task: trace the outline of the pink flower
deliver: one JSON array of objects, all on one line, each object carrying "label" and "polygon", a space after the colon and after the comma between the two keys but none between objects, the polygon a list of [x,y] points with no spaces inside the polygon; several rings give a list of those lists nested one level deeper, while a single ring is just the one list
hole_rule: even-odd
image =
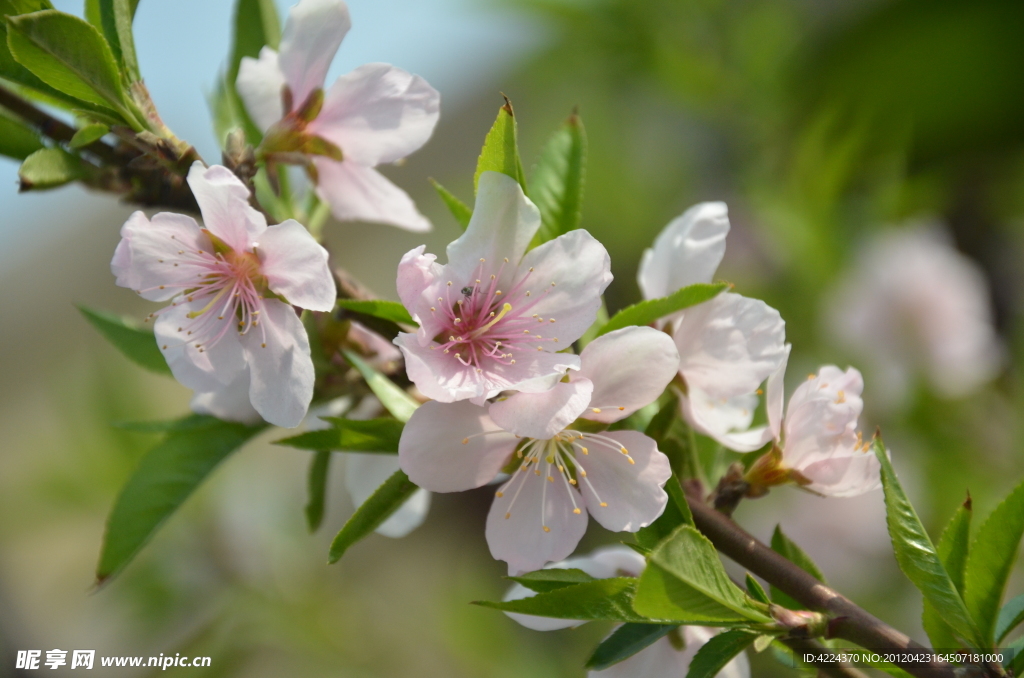
[{"label": "pink flower", "polygon": [[580,355],[581,369],[546,392],[520,392],[482,408],[467,402],[447,403],[429,402],[418,408],[405,427],[399,446],[399,462],[412,481],[435,492],[463,491],[489,483],[514,455],[517,468],[497,492],[488,517],[486,533],[492,556],[508,563],[510,574],[534,570],[570,554],[586,531],[588,511],[606,530],[635,532],[660,516],[668,500],[663,487],[671,475],[669,462],[653,440],[636,431],[582,432],[572,426],[577,417],[605,423],[616,422],[656,399],[675,374],[679,358],[670,337],[652,328],[628,327],[608,334],[590,343]]},{"label": "pink flower", "polygon": [[171,301],[170,305],[154,314],[156,339],[176,379],[194,391],[193,410],[240,422],[264,419],[279,426],[294,427],[302,421],[312,397],[314,374],[306,332],[292,305],[316,311],[331,311],[337,293],[327,261],[327,252],[293,219],[268,228],[264,216],[248,205],[249,192],[230,170],[220,166],[206,168],[196,162],[187,178],[205,220],[202,228],[189,216],[170,213],[157,213],[150,222],[142,212],[135,212],[124,225],[111,265],[118,285],[133,289],[149,301]]},{"label": "pink flower", "polygon": [[[773,438],[767,426],[750,428],[759,401],[758,388],[782,363],[786,357],[784,324],[778,312],[763,302],[728,292],[669,317],[680,355],[680,372],[688,389],[682,400],[683,416],[693,428],[733,450],[747,452],[760,448]],[[711,282],[725,252],[725,239],[730,229],[726,204],[719,202],[699,203],[670,223],[655,240],[654,247],[645,251],[638,274],[638,282],[646,300],[667,296],[688,285]]]},{"label": "pink flower", "polygon": [[264,46],[258,59],[242,58],[236,87],[254,121],[262,129],[287,141],[280,150],[305,154],[316,170],[318,196],[330,205],[336,219],[384,222],[414,231],[430,230],[430,222],[418,212],[410,197],[373,169],[377,165],[395,162],[417,150],[429,139],[438,119],[440,94],[422,79],[385,63],[366,64],[339,78],[324,95],[323,89],[328,68],[351,23],[346,4],[340,0],[303,0],[290,10],[278,52]]},{"label": "pink flower", "polygon": [[477,405],[505,390],[535,391],[548,389],[567,369],[578,369],[580,357],[558,352],[570,346],[595,321],[602,294],[611,280],[609,255],[602,245],[585,231],[575,230],[526,252],[540,224],[539,212],[514,179],[496,172],[485,172],[480,176],[476,207],[466,232],[447,247],[448,264],[442,267],[422,246],[405,254],[398,268],[397,289],[403,303],[420,326],[416,334],[402,333],[395,342],[405,354],[408,376],[426,396],[445,403],[471,398]]},{"label": "pink flower", "polygon": [[[716,629],[694,626],[681,626],[629,658],[602,671],[590,671],[587,678],[676,678],[687,675],[690,663],[698,650],[717,633]],[[621,576],[638,577],[646,566],[644,558],[628,547],[616,545],[600,548],[585,556],[578,556],[548,565],[544,569],[579,569],[597,579]],[[511,618],[530,629],[541,631],[556,630],[580,625],[585,622],[514,613],[505,613]],[[742,653],[727,664],[717,675],[721,678],[749,678],[750,672],[746,654]],[[534,592],[517,583],[513,585],[505,595],[504,600],[515,600],[533,596]]]}]

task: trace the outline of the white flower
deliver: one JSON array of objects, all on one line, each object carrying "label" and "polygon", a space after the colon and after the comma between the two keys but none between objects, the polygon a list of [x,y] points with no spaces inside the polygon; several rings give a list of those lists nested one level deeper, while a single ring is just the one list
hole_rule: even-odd
[{"label": "white flower", "polygon": [[994,329],[989,289],[983,272],[977,264],[956,250],[945,231],[937,225],[921,224],[877,234],[864,248],[853,270],[846,274],[834,294],[827,299],[828,317],[834,336],[867,363],[874,382],[880,384],[879,393],[891,403],[904,399],[915,372],[921,372],[939,394],[954,399],[968,394],[997,375],[1004,362],[1005,351]]},{"label": "white flower", "polygon": [[230,170],[217,165],[207,169],[197,162],[190,171],[187,179],[205,220],[202,228],[189,216],[159,212],[151,221],[141,212],[135,212],[124,225],[111,265],[118,285],[133,289],[149,301],[171,301],[171,305],[154,314],[156,339],[177,381],[194,390],[192,409],[230,420],[253,421],[260,417],[285,428],[300,424],[312,398],[314,373],[306,331],[292,306],[329,312],[335,304],[335,284],[327,263],[328,253],[293,219],[268,228],[265,218],[248,204],[249,192]]},{"label": "white flower", "polygon": [[388,223],[413,231],[429,231],[430,222],[418,212],[410,197],[373,169],[377,165],[396,162],[418,149],[430,138],[439,116],[439,94],[420,77],[383,63],[366,64],[339,78],[324,94],[323,90],[328,68],[351,23],[346,4],[340,0],[303,0],[289,11],[278,52],[264,46],[257,60],[246,57],[241,62],[236,87],[254,121],[264,131],[285,141],[280,151],[305,154],[316,170],[318,196],[330,205],[333,215],[340,220],[360,220]]}]

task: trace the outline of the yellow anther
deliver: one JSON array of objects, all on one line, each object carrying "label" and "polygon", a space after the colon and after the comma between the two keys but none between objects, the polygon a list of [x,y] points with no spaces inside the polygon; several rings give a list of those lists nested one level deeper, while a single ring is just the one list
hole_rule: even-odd
[{"label": "yellow anther", "polygon": [[756,390],[756,395],[763,395],[764,391],[760,388]]},{"label": "yellow anther", "polygon": [[580,515],[581,511],[579,508],[575,508],[573,511],[573,513],[578,515],[579,513]]},{"label": "yellow anther", "polygon": [[531,295],[531,293],[528,289],[525,294],[526,297],[530,297]]},{"label": "yellow anther", "polygon": [[569,479],[570,484],[574,486],[578,483],[577,482],[575,479]]},{"label": "yellow anther", "polygon": [[511,512],[507,512],[505,515],[505,519],[509,519],[511,514],[509,513]]},{"label": "yellow anther", "polygon": [[481,258],[479,259],[480,263],[484,263],[485,262],[485,258]]},{"label": "yellow anther", "polygon": [[500,498],[503,497],[503,492],[499,491],[496,492],[496,497]]},{"label": "yellow anther", "polygon": [[620,452],[625,455],[628,454],[628,450],[624,447],[620,447]]},{"label": "yellow anther", "polygon": [[434,307],[430,307],[430,311],[432,312],[436,312],[436,308]]},{"label": "yellow anther", "polygon": [[503,293],[502,292],[501,290],[497,290],[495,293],[495,296],[499,296]]},{"label": "yellow anther", "polygon": [[453,283],[451,282],[453,281],[448,281],[447,284],[448,287],[451,287]]},{"label": "yellow anther", "polygon": [[462,439],[462,444],[468,444],[469,440],[468,436]]},{"label": "yellow anther", "polygon": [[581,474],[583,478],[587,477],[587,473],[583,470],[581,468]]},{"label": "yellow anther", "polygon": [[554,480],[554,479],[551,475],[547,476],[547,480],[550,482],[553,482]]},{"label": "yellow anther", "polygon": [[597,413],[601,413],[602,410],[599,408],[594,407],[596,408],[592,408],[592,412]]},{"label": "yellow anther", "polygon": [[627,458],[629,462],[631,465],[635,465],[635,462],[633,458],[627,455]]},{"label": "yellow anther", "polygon": [[534,471],[535,475],[539,476],[541,475],[539,469],[534,469]]},{"label": "yellow anther", "polygon": [[505,256],[504,261],[505,263],[509,263],[509,259],[506,257]]},{"label": "yellow anther", "polygon": [[617,408],[621,411],[624,411],[625,409],[625,407],[623,406],[621,406]]},{"label": "yellow anther", "polygon": [[843,390],[839,390],[838,393],[838,397],[836,401],[835,400],[836,404],[841,404],[845,402],[845,393]]},{"label": "yellow anther", "polygon": [[[589,455],[589,452],[587,448],[585,447],[581,447],[581,450],[584,455]],[[585,472],[584,475],[585,477]]]},{"label": "yellow anther", "polygon": [[605,502],[601,502],[600,505],[600,507],[606,507],[609,505]]},{"label": "yellow anther", "polygon": [[547,533],[550,532],[550,528],[546,526],[543,526],[543,531]]},{"label": "yellow anther", "polygon": [[266,348],[266,343],[262,343],[261,346],[262,348]]}]

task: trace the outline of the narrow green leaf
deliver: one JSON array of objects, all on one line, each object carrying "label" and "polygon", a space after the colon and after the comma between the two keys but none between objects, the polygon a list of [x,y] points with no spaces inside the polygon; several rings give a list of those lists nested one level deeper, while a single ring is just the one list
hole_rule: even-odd
[{"label": "narrow green leaf", "polygon": [[[941,535],[936,549],[940,560],[945,568],[958,592],[963,596],[965,567],[969,546],[969,531],[972,512],[970,497],[959,507]],[[956,639],[950,627],[929,601],[925,600],[922,616],[922,623],[934,648],[957,648],[961,645]]]},{"label": "narrow green leaf", "polygon": [[49,0],[0,0],[0,17],[8,16],[12,16],[50,9],[55,9]]},{"label": "narrow green leaf", "polygon": [[904,573],[943,617],[958,636],[980,649],[985,646],[984,639],[940,559],[915,510],[903,491],[881,440],[876,437],[874,451],[881,464],[881,476],[887,512],[887,524],[897,562]]},{"label": "narrow green leaf", "polygon": [[474,604],[499,610],[548,617],[582,620],[602,620],[643,623],[653,621],[638,614],[633,610],[632,601],[636,585],[636,578],[608,578],[569,586],[517,600],[497,602],[487,601],[474,601]]},{"label": "narrow green leaf", "polygon": [[733,629],[721,633],[713,637],[699,649],[691,662],[686,678],[714,678],[734,658],[754,642],[757,637],[756,633],[738,629]]},{"label": "narrow green leaf", "polygon": [[382,300],[369,300],[339,299],[336,304],[342,308],[396,323],[401,323],[414,326],[418,326],[404,306],[398,302]]},{"label": "narrow green leaf", "polygon": [[605,640],[601,642],[587,662],[585,668],[595,671],[601,671],[634,655],[646,648],[678,627],[677,625],[627,623],[618,627]]},{"label": "narrow green leaf", "polygon": [[472,215],[472,210],[464,203],[432,178],[429,180],[446,206],[463,230],[467,228]]},{"label": "narrow green leaf", "polygon": [[765,604],[769,604],[772,602],[759,582],[748,573],[747,572],[745,579],[746,588],[751,597],[760,602]]},{"label": "narrow green leaf", "polygon": [[35,131],[7,113],[4,109],[0,107],[0,154],[18,160],[23,160],[44,147]]},{"label": "narrow green leaf", "polygon": [[325,450],[397,454],[399,441],[405,424],[397,420],[385,418],[366,420],[354,420],[341,418],[326,417],[322,419],[331,423],[331,428],[306,432],[276,441],[275,444],[316,451]]},{"label": "narrow green leaf", "polygon": [[[812,559],[796,544],[789,539],[781,530],[781,526],[777,524],[771,540],[771,549],[781,555],[823,583],[827,583],[824,576]],[[771,585],[771,598],[777,604],[792,610],[802,610],[807,607],[802,605],[780,590]]]},{"label": "narrow green leaf", "polygon": [[980,630],[981,638],[990,648],[993,644],[996,622],[1000,605],[1006,585],[1016,559],[1024,529],[1024,482],[1022,482],[1001,502],[980,527],[967,558],[964,583],[964,602]]},{"label": "narrow green leaf", "polygon": [[314,533],[321,525],[325,509],[326,489],[331,452],[323,449],[315,453],[311,462],[307,480],[308,498],[304,511],[309,531]]},{"label": "narrow green leaf", "polygon": [[152,331],[140,328],[115,315],[79,306],[79,309],[89,322],[129,359],[148,370],[170,376],[171,372],[157,344]]},{"label": "narrow green leaf", "polygon": [[996,626],[995,639],[997,644],[1003,641],[1008,634],[1024,621],[1024,593],[1010,600],[1000,611]]},{"label": "narrow green leaf", "polygon": [[363,377],[369,387],[387,410],[397,419],[402,422],[406,422],[412,414],[419,406],[418,402],[389,379],[364,361],[352,351],[344,350],[343,353],[347,360]]},{"label": "narrow green leaf", "polygon": [[511,104],[506,98],[506,103],[500,108],[495,122],[486,136],[474,176],[474,192],[477,188],[480,175],[486,171],[496,171],[511,177],[519,182],[525,194],[527,189],[518,153],[517,142],[516,122]]},{"label": "narrow green leaf", "polygon": [[56,89],[82,101],[102,106],[112,106],[115,110],[124,111],[126,97],[115,60],[110,47],[96,28],[77,17],[54,10],[46,10],[8,19],[8,46],[15,59],[44,82]]},{"label": "narrow green leaf", "polygon": [[1021,676],[1024,671],[1024,636],[1021,636],[1012,643],[1007,649],[1009,652],[1004,662],[1004,666],[1012,670],[1014,676]]},{"label": "narrow green leaf", "polygon": [[88,145],[100,139],[110,131],[109,127],[105,124],[96,123],[85,126],[77,130],[69,143],[69,147],[73,149],[78,149]]},{"label": "narrow green leaf", "polygon": [[134,15],[138,0],[86,0],[86,9],[85,14],[87,21],[101,31],[105,37],[117,62],[121,64],[128,82],[137,82],[142,80],[138,66],[132,29]]},{"label": "narrow green leaf", "polygon": [[546,592],[585,582],[595,581],[595,578],[583,571],[575,568],[548,568],[508,578],[535,592]]},{"label": "narrow green leaf", "polygon": [[659,319],[676,312],[712,299],[730,286],[726,283],[709,284],[698,283],[683,288],[666,297],[639,302],[620,311],[607,322],[598,332],[598,336],[632,325],[642,326],[651,324]]},{"label": "narrow green leaf", "polygon": [[586,136],[580,117],[574,113],[549,140],[542,151],[537,165],[534,169],[530,183],[530,195],[541,212],[542,224],[534,241],[535,245],[551,240],[580,226],[585,172],[586,150]]},{"label": "narrow green leaf", "polygon": [[88,175],[88,169],[81,159],[59,148],[44,148],[34,152],[23,161],[18,173],[20,191],[45,190],[56,188],[84,178]]},{"label": "narrow green leaf", "polygon": [[97,583],[103,583],[122,570],[160,527],[201,483],[223,459],[263,429],[265,425],[249,426],[217,420],[211,417],[192,415],[188,419],[197,419],[210,425],[193,427],[171,433],[144,456],[118,497],[108,520],[97,572]]},{"label": "narrow green leaf", "polygon": [[411,482],[403,471],[399,470],[390,477],[363,503],[356,510],[333,540],[330,549],[328,562],[332,564],[338,561],[350,547],[371,533],[407,501],[418,488]]}]

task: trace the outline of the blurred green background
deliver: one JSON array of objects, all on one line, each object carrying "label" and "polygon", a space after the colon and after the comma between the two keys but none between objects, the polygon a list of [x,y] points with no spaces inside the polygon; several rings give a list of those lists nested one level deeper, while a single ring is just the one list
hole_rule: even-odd
[{"label": "blurred green background", "polygon": [[[878,0],[856,3],[779,0],[494,0],[490,4],[446,2],[420,29],[401,36],[429,54],[439,28],[470,14],[487,30],[471,38],[446,40],[447,61],[395,64],[426,75],[443,93],[442,119],[430,144],[401,167],[385,170],[436,224],[426,238],[383,226],[332,224],[326,230],[333,256],[382,296],[394,298],[394,268],[402,253],[424,242],[436,253],[459,232],[425,179],[432,176],[469,202],[476,155],[505,92],[515,105],[524,162],[529,166],[547,137],[576,106],[587,127],[589,154],[583,224],[610,249],[615,277],[606,299],[612,311],[637,299],[636,268],[641,252],[673,217],[698,200],[727,200],[733,227],[719,277],[781,310],[794,351],[790,377],[851,360],[823,323],[830,292],[870,235],[922,216],[945,222],[959,248],[986,272],[998,330],[1010,356],[998,379],[959,400],[942,399],[919,379],[902,404],[881,406],[866,369],[864,430],[881,425],[905,485],[935,535],[969,489],[981,517],[1024,475],[1020,360],[1024,349],[1024,3],[992,0]],[[334,463],[324,527],[309,537],[302,518],[307,454],[266,444],[282,434],[272,431],[230,458],[156,537],[121,577],[100,591],[90,589],[105,518],[121,485],[154,437],[114,429],[111,422],[174,417],[186,411],[188,392],[174,382],[144,374],[101,340],[75,312],[73,302],[141,316],[149,307],[114,285],[107,266],[128,207],[75,190],[16,198],[4,193],[5,249],[0,260],[0,517],[0,676],[11,675],[16,649],[96,649],[99,655],[209,654],[212,668],[175,670],[203,676],[581,676],[584,659],[609,628],[598,624],[552,633],[535,633],[468,601],[502,595],[504,566],[490,559],[482,533],[491,491],[436,496],[427,524],[402,541],[372,535],[336,566],[326,566],[327,544],[352,510]],[[824,500],[785,487],[740,507],[737,519],[764,540],[777,522],[819,562],[833,586],[922,642],[919,597],[899,573],[889,549],[880,492],[851,500]],[[143,70],[160,106],[157,63],[167,70],[188,40],[166,40],[144,0],[138,18]],[[166,118],[179,133],[204,128],[205,111],[195,107]],[[579,551],[619,539],[593,525]],[[754,657],[754,676],[787,675],[766,657]],[[355,37],[371,3],[351,0]],[[212,50],[224,56],[230,43],[225,19]],[[370,36],[390,46],[387,16]],[[388,12],[413,11],[414,3],[390,2]],[[210,4],[222,18],[231,10],[227,1]],[[199,95],[212,84],[186,79]],[[149,675],[119,668],[116,675]]]}]

